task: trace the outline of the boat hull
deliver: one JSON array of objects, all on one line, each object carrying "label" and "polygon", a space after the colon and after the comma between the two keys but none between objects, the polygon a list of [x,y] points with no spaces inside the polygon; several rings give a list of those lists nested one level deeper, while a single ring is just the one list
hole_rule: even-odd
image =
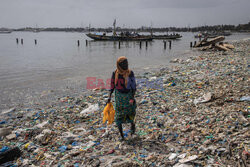
[{"label": "boat hull", "polygon": [[152,37],[150,38],[154,39],[158,40],[156,39],[161,40],[166,40],[170,39],[173,40],[182,38],[182,36],[180,35],[152,35],[154,36],[148,35],[142,35],[142,37]]},{"label": "boat hull", "polygon": [[173,36],[169,35],[171,36],[167,35],[157,35],[159,36],[155,35],[151,38],[156,39],[164,39],[162,40],[166,39],[164,40],[169,39],[179,39],[183,37],[181,36],[177,36],[171,35]]}]

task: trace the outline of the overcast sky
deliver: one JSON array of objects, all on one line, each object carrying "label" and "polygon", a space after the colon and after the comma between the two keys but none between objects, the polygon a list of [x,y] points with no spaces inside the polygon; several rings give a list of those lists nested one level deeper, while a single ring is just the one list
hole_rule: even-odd
[{"label": "overcast sky", "polygon": [[163,27],[176,26],[178,27],[191,26],[191,27],[204,25],[227,24],[235,24],[246,23],[250,21],[250,0],[0,0],[0,27],[18,28],[27,26],[36,27],[86,27],[90,22],[92,27],[107,27],[111,26],[115,17],[117,20],[117,26],[133,27],[148,26],[153,25],[153,27]]}]

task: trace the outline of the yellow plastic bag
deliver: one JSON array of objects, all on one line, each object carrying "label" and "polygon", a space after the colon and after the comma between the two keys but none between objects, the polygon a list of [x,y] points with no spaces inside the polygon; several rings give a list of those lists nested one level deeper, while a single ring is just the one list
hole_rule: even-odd
[{"label": "yellow plastic bag", "polygon": [[109,125],[113,123],[114,121],[115,111],[113,107],[112,103],[108,103],[105,107],[103,111],[103,122],[104,124],[107,120],[108,122]]}]

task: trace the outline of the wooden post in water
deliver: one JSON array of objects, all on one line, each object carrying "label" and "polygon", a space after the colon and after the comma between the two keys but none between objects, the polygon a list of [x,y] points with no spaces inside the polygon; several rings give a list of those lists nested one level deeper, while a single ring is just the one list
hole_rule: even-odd
[{"label": "wooden post in water", "polygon": [[194,41],[194,46],[196,46],[196,41]]},{"label": "wooden post in water", "polygon": [[190,48],[192,48],[192,42],[190,42]]},{"label": "wooden post in water", "polygon": [[166,41],[162,41],[164,42],[164,49],[166,49]]},{"label": "wooden post in water", "polygon": [[142,46],[142,42],[140,40],[140,50]]},{"label": "wooden post in water", "polygon": [[23,46],[23,39],[21,39],[21,43]]},{"label": "wooden post in water", "polygon": [[119,44],[119,50],[120,48],[120,40],[119,42],[118,46]]},{"label": "wooden post in water", "polygon": [[37,44],[37,40],[35,38],[34,42],[36,46]]},{"label": "wooden post in water", "polygon": [[171,49],[171,45],[172,41],[169,41],[169,49]]},{"label": "wooden post in water", "polygon": [[78,48],[80,45],[80,41],[78,39],[77,44]]},{"label": "wooden post in water", "polygon": [[19,43],[19,39],[17,37],[16,39],[16,43],[18,44]]},{"label": "wooden post in water", "polygon": [[146,41],[146,49],[148,46],[148,41]]},{"label": "wooden post in water", "polygon": [[88,40],[86,40],[86,46],[88,46]]}]

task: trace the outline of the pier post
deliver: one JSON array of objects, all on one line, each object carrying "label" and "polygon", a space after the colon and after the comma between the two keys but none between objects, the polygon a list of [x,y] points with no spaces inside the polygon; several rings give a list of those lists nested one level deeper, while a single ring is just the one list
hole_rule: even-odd
[{"label": "pier post", "polygon": [[142,42],[140,40],[140,50],[142,46]]},{"label": "pier post", "polygon": [[192,42],[190,42],[190,48],[192,48]]},{"label": "pier post", "polygon": [[21,43],[23,46],[23,39],[21,39]]},{"label": "pier post", "polygon": [[166,41],[162,41],[164,42],[164,49],[166,49]]},{"label": "pier post", "polygon": [[120,40],[119,42],[119,50],[120,48]]},{"label": "pier post", "polygon": [[36,46],[37,44],[37,40],[35,38],[34,42]]},{"label": "pier post", "polygon": [[16,39],[16,43],[18,44],[19,43],[19,39],[17,37]]},{"label": "pier post", "polygon": [[172,41],[169,41],[169,49],[171,49],[171,45]]},{"label": "pier post", "polygon": [[196,41],[194,41],[194,46],[196,46]]},{"label": "pier post", "polygon": [[88,46],[88,40],[86,40],[86,46]]},{"label": "pier post", "polygon": [[77,44],[78,48],[80,45],[80,41],[78,39]]},{"label": "pier post", "polygon": [[148,46],[148,41],[146,41],[146,49]]}]

